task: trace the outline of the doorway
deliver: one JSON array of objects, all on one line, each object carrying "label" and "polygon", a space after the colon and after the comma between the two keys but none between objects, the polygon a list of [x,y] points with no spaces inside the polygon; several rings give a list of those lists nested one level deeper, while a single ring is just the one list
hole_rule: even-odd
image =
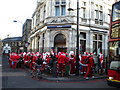
[{"label": "doorway", "polygon": [[54,39],[54,46],[56,51],[59,52],[66,52],[67,50],[66,43],[66,39],[65,35],[61,34],[57,34]]}]

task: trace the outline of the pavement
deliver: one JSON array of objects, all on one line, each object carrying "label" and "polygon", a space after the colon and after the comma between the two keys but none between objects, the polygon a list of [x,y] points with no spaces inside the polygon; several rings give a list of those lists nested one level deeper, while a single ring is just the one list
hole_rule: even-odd
[{"label": "pavement", "polygon": [[91,78],[91,77],[88,79],[84,79],[84,76],[83,75],[79,75],[79,76],[74,75],[63,77],[53,77],[52,75],[44,74],[43,73],[42,79],[44,80],[55,81],[59,81],[70,82],[74,82],[83,81],[90,80],[99,79],[103,79],[107,78],[107,75],[95,75],[94,78]]}]

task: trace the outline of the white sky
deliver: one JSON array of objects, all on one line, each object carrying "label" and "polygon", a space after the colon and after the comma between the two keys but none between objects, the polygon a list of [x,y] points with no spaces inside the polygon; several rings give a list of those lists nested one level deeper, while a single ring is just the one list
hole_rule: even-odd
[{"label": "white sky", "polygon": [[[37,1],[38,0],[0,0],[0,38],[2,39],[6,38],[9,33],[9,37],[13,37],[22,36],[22,24],[23,23],[24,23],[26,19],[31,19],[33,13],[34,13],[36,7]],[[15,20],[20,21],[18,22],[12,22]],[[21,23],[19,22],[23,22]]]}]

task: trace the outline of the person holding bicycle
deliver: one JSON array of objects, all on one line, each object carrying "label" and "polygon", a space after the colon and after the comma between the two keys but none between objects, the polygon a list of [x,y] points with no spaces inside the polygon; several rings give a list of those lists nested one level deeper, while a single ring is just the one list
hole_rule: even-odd
[{"label": "person holding bicycle", "polygon": [[41,78],[42,70],[42,68],[43,60],[41,55],[40,54],[36,60],[36,62],[34,62],[35,69],[33,69],[31,75],[32,73],[32,77],[35,77],[39,79]]}]

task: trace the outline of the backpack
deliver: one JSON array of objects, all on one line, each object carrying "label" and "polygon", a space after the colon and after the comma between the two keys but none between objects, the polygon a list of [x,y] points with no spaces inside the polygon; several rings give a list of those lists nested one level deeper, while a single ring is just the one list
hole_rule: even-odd
[{"label": "backpack", "polygon": [[89,62],[89,58],[91,57],[88,57],[85,59],[85,63],[88,64]]}]

